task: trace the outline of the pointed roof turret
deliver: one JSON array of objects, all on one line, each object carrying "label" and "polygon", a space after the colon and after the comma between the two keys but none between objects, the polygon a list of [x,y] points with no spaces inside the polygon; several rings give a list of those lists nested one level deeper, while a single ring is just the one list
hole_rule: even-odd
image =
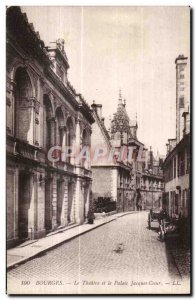
[{"label": "pointed roof turret", "polygon": [[119,91],[119,95],[117,111],[114,115],[112,122],[111,131],[111,133],[119,132],[121,133],[126,132],[127,134],[130,130],[129,121],[130,121],[127,113],[125,107],[126,103],[124,99],[124,104],[122,99],[121,88]]}]

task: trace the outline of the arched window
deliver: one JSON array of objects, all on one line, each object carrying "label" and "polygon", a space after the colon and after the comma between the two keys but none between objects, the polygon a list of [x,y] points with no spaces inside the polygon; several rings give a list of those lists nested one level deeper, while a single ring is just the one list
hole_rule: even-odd
[{"label": "arched window", "polygon": [[83,167],[87,168],[88,170],[89,166],[89,154],[90,156],[89,149],[90,144],[89,139],[89,135],[87,131],[85,130],[87,129],[84,129],[82,135],[82,146],[83,150],[85,146],[86,151],[84,153],[85,158],[83,158],[81,163]]},{"label": "arched window", "polygon": [[[71,147],[73,146],[74,134],[74,128],[73,123],[71,118],[68,118],[66,126],[66,145],[67,147]],[[68,163],[72,163],[73,161],[74,160],[70,158],[72,157],[67,157],[67,161]],[[69,150],[69,154],[70,152],[72,150]]]},{"label": "arched window", "polygon": [[63,145],[64,143],[65,129],[64,116],[61,108],[59,106],[56,110],[56,145],[61,146],[65,146]]},{"label": "arched window", "polygon": [[27,141],[32,144],[33,144],[34,140],[33,134],[34,135],[33,129],[34,125],[33,114],[33,90],[31,82],[28,74],[25,68],[19,67],[16,72],[15,77],[15,85],[16,83],[15,90],[15,106],[14,123],[15,121],[14,128],[14,132],[16,137],[22,140]]},{"label": "arched window", "polygon": [[44,95],[43,108],[43,146],[45,149],[49,149],[52,145],[52,127],[51,123],[53,115],[52,112],[52,107],[51,102],[48,96],[49,95]]}]

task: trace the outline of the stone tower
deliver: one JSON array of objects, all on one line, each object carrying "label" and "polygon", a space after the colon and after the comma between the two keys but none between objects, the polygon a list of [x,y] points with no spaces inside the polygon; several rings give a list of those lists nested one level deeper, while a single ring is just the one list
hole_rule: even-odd
[{"label": "stone tower", "polygon": [[189,87],[190,83],[190,73],[189,62],[188,58],[183,55],[179,55],[176,59],[175,61],[176,67],[176,135],[177,143],[183,138],[184,134],[187,134],[190,130],[190,91]]}]

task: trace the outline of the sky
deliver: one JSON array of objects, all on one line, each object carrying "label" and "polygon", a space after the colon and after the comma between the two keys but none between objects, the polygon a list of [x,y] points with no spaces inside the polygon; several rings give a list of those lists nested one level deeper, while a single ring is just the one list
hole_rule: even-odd
[{"label": "sky", "polygon": [[175,138],[175,130],[176,122],[175,118],[176,86],[175,59],[179,54],[190,55],[190,24],[188,7],[162,7],[144,7],[124,6],[112,7],[96,6],[92,7],[62,6],[23,6],[22,11],[27,13],[28,20],[34,24],[35,31],[39,31],[40,35],[46,46],[60,38],[65,39],[65,49],[69,62],[68,78],[78,93],[82,93],[86,101],[91,105],[93,101],[103,105],[102,112],[106,126],[109,126],[109,119],[116,111],[118,102],[119,88],[126,101],[127,112],[131,119],[135,119],[137,113],[138,131],[138,138],[148,149],[151,145],[155,153],[166,154],[166,145],[168,138]]}]

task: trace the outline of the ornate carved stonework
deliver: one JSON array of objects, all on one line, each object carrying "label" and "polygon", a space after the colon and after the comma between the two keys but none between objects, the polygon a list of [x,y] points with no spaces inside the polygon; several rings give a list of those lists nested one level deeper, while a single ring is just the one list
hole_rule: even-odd
[{"label": "ornate carved stonework", "polygon": [[10,107],[11,105],[11,100],[8,98],[6,98],[6,105]]},{"label": "ornate carved stonework", "polygon": [[52,117],[47,118],[47,122],[54,123],[56,123],[56,119],[53,115]]},{"label": "ornate carved stonework", "polygon": [[39,78],[40,85],[41,83],[42,88],[44,88],[45,83],[46,83],[44,78],[45,77],[41,76]]},{"label": "ornate carved stonework", "polygon": [[35,95],[37,98],[38,94],[38,76],[33,72],[31,72],[34,85],[35,91]]},{"label": "ornate carved stonework", "polygon": [[36,113],[39,114],[40,104],[40,102],[35,99],[34,100],[34,108]]},{"label": "ornate carved stonework", "polygon": [[60,125],[59,128],[61,130],[66,130],[66,126],[64,125]]},{"label": "ornate carved stonework", "polygon": [[30,108],[34,106],[34,98],[21,97],[19,102],[18,100],[17,103],[19,105],[20,109],[24,108],[27,109],[25,108]]},{"label": "ornate carved stonework", "polygon": [[35,122],[38,126],[39,122],[39,119],[37,118],[35,118]]},{"label": "ornate carved stonework", "polygon": [[6,132],[9,134],[11,134],[11,129],[7,126],[6,128]]}]

